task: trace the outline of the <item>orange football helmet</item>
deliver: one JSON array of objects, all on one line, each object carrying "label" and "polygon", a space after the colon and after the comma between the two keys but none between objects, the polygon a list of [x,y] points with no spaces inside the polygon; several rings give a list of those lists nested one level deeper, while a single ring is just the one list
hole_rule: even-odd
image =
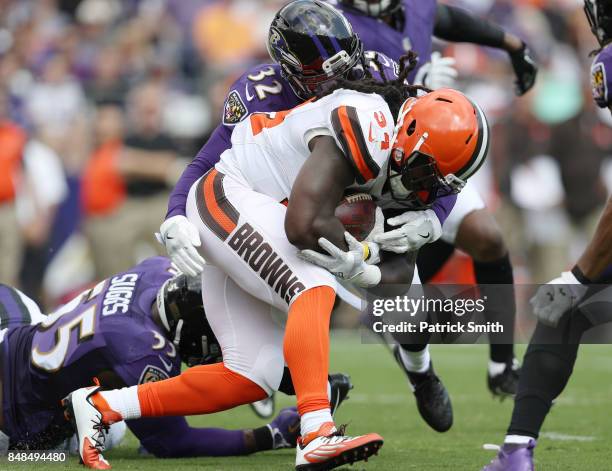
[{"label": "orange football helmet", "polygon": [[402,105],[397,121],[391,155],[391,161],[388,167],[391,191],[394,198],[398,200],[410,200],[412,206],[429,207],[437,197],[460,192],[465,184],[466,180],[480,168],[488,153],[490,131],[485,115],[478,105],[460,92],[452,89],[440,89],[417,98],[410,98]]}]

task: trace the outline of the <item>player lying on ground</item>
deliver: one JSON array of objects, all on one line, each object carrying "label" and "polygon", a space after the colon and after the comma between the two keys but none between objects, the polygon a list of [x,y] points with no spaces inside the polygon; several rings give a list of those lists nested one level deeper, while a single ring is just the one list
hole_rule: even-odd
[{"label": "player lying on ground", "polygon": [[[187,218],[199,228],[203,255],[207,261],[202,274],[206,315],[223,350],[223,364],[195,366],[168,380],[112,391],[100,391],[97,387],[77,390],[65,401],[78,430],[80,454],[88,467],[108,467],[97,446],[101,427],[116,421],[155,416],[211,413],[262,399],[278,388],[286,361],[295,387],[302,430],[296,452],[296,469],[330,469],[348,462],[366,459],[382,447],[382,438],[375,433],[351,438],[333,425],[326,389],[329,354],[329,320],[335,298],[336,276],[362,287],[374,287],[382,283],[410,283],[413,274],[406,256],[380,252],[381,264],[376,266],[376,244],[362,244],[346,236],[341,222],[333,215],[347,188],[358,184],[379,200],[392,199],[408,204],[430,204],[440,195],[458,192],[466,180],[483,164],[488,146],[488,131],[482,110],[459,92],[444,89],[415,99],[417,88],[404,85],[409,68],[402,68],[397,80],[383,85],[370,79],[358,83],[342,80],[314,101],[283,112],[254,114],[234,128],[231,148],[222,154],[220,162],[191,188],[187,204]],[[322,268],[301,259],[297,249],[317,250],[324,239],[341,251]],[[288,315],[285,330],[271,318],[274,310]],[[442,128],[448,130],[443,147],[428,138],[439,134]],[[410,114],[420,102],[433,112],[421,115]]]},{"label": "player lying on ground", "polygon": [[[434,89],[443,86],[452,86],[457,75],[452,58],[442,58],[439,53],[431,54],[433,37],[454,42],[468,42],[500,49],[508,52],[516,77],[516,90],[519,95],[526,93],[534,84],[537,71],[526,45],[522,40],[486,19],[476,17],[465,10],[431,0],[334,0],[329,3],[339,5],[368,49],[377,50],[396,60],[409,49],[418,53],[419,62],[410,79]],[[417,263],[421,280],[427,283],[445,263],[457,247],[470,255],[474,262],[474,273],[482,291],[495,290],[487,297],[491,300],[485,313],[487,322],[501,321],[507,326],[513,326],[513,319],[507,319],[509,313],[515,314],[514,290],[508,289],[494,289],[495,284],[513,286],[513,274],[507,248],[500,229],[477,190],[469,182],[458,196],[457,203],[443,225],[440,240],[426,240],[406,234],[400,229],[379,239],[383,248],[390,250],[415,250],[422,246]],[[493,394],[502,397],[515,394],[519,370],[513,347],[513,329],[508,328],[504,343],[491,344],[487,377],[487,385]],[[390,222],[412,229],[421,225],[426,234],[430,223],[427,214],[412,214],[409,219],[397,218]],[[404,346],[414,351],[423,350],[423,345]]]},{"label": "player lying on ground", "polygon": [[[184,217],[188,190],[192,184],[218,162],[222,153],[229,148],[232,131],[237,123],[246,120],[251,113],[279,111],[292,108],[309,99],[340,77],[356,81],[368,76],[380,81],[397,79],[398,65],[382,54],[371,51],[363,52],[361,41],[339,12],[323,2],[300,0],[291,3],[281,9],[272,22],[269,34],[269,51],[277,63],[257,66],[248,71],[233,84],[226,100],[223,121],[183,174],[170,199],[168,217],[161,227],[160,232],[169,255],[181,270],[195,275],[201,272],[203,261],[195,246],[201,245],[197,228]],[[452,407],[445,388],[432,367],[428,350],[421,345],[416,348],[395,349],[402,359],[401,365],[412,384],[419,412],[429,425],[439,431],[448,430],[452,423]],[[453,194],[437,198],[427,213],[432,241],[441,234],[440,228],[450,213],[457,197]],[[402,237],[423,240],[419,235],[424,227],[408,223],[403,229]],[[301,18],[310,18],[309,34],[301,33]]]},{"label": "player lying on ground", "polygon": [[[484,470],[489,471],[530,471],[534,470],[533,453],[540,430],[553,402],[563,391],[571,376],[583,333],[598,324],[610,321],[609,309],[610,295],[607,291],[612,280],[612,200],[609,200],[600,220],[593,238],[571,271],[563,272],[561,276],[540,287],[531,301],[534,311],[539,321],[524,358],[523,372],[520,379],[511,420],[504,442],[497,456]],[[585,11],[593,32],[602,47],[593,61],[591,72],[594,98],[599,107],[612,109],[612,99],[608,92],[612,86],[612,0],[585,0]],[[589,297],[598,294],[600,302],[588,303]]]},{"label": "player lying on ground", "polygon": [[[0,425],[7,449],[53,449],[72,436],[75,430],[64,416],[61,399],[72,390],[90,384],[94,377],[98,378],[102,387],[113,388],[162,380],[180,374],[181,361],[194,364],[220,361],[220,348],[204,315],[199,280],[190,284],[184,274],[176,276],[167,257],[154,257],[87,290],[49,316],[42,315],[35,304],[13,288],[0,284],[0,308],[2,328],[0,383],[3,389]],[[297,435],[298,414],[290,408],[282,411],[272,423],[256,429],[230,430],[191,427],[183,417],[168,417],[156,419],[127,421],[127,425],[148,452],[160,457],[213,456],[242,455],[264,450],[294,446]]]}]

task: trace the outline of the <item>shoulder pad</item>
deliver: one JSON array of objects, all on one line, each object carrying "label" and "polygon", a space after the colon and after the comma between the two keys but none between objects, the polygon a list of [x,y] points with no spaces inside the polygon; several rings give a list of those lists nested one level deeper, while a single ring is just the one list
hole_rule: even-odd
[{"label": "shoulder pad", "polygon": [[265,64],[251,68],[233,83],[225,101],[223,113],[223,124],[232,126],[242,121],[250,114],[256,112],[265,112],[294,107],[295,103],[286,101],[283,91],[288,85],[280,72],[280,67],[275,64]]}]

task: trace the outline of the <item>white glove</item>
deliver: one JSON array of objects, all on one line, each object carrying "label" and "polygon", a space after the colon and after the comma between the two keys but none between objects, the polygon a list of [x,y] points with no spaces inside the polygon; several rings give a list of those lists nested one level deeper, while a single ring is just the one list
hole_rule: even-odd
[{"label": "white glove", "polygon": [[535,316],[544,324],[555,327],[558,323],[559,319],[568,311],[576,307],[588,289],[586,285],[581,284],[571,272],[563,272],[560,277],[554,279],[539,288],[536,293],[530,300]]},{"label": "white glove", "polygon": [[392,226],[402,226],[396,229],[375,236],[373,241],[379,244],[381,250],[397,253],[404,253],[417,250],[424,245],[435,241],[442,235],[442,228],[439,220],[436,214],[432,209],[421,211],[408,211],[398,216],[388,219],[387,223]]},{"label": "white glove", "polygon": [[377,285],[380,281],[381,277],[380,269],[375,265],[370,265],[366,263],[364,259],[368,257],[370,251],[369,244],[365,244],[358,241],[351,235],[345,231],[345,239],[348,245],[348,251],[344,251],[336,246],[328,240],[324,238],[318,239],[319,246],[330,255],[325,255],[310,249],[302,250],[299,255],[302,259],[326,269],[337,277],[344,280],[350,281],[360,287],[368,287]]},{"label": "white glove", "polygon": [[157,240],[164,245],[168,254],[172,261],[183,274],[194,277],[200,275],[206,262],[199,253],[197,249],[201,244],[198,229],[184,216],[178,215],[169,218],[163,222],[160,228],[160,232],[156,234]]},{"label": "white glove", "polygon": [[458,73],[454,66],[457,61],[452,57],[442,57],[439,52],[433,52],[431,56],[430,62],[423,65],[418,71],[415,77],[414,83],[423,85],[428,88],[434,90],[441,88],[454,88],[455,83]]}]

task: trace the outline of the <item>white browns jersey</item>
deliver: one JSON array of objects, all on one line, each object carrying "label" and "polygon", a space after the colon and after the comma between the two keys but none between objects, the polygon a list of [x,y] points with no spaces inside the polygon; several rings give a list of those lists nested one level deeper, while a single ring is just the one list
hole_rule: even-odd
[{"label": "white browns jersey", "polygon": [[350,163],[355,175],[355,184],[362,185],[375,179],[385,167],[390,154],[395,123],[388,106],[381,96],[374,94],[366,94],[350,90],[339,90],[319,100],[307,102],[287,111],[253,114],[234,128],[231,139],[232,147],[224,152],[216,165],[217,171],[240,180],[254,190],[281,201],[289,197],[294,182],[302,166],[310,154],[308,144],[314,137],[324,135],[332,136]]}]

